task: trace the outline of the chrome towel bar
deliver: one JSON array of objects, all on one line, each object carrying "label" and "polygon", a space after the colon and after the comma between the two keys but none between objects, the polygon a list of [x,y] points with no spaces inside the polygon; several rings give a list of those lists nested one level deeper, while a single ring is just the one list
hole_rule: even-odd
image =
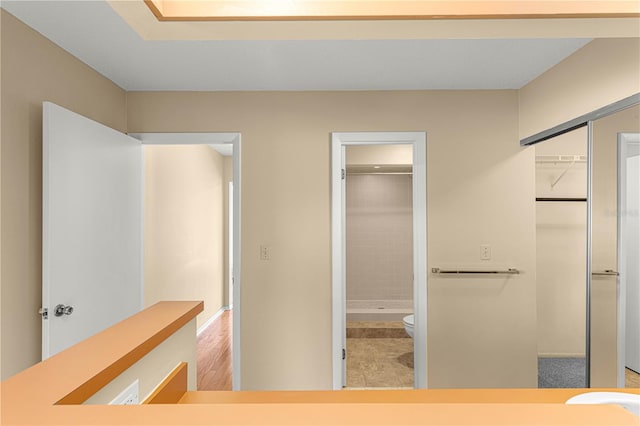
[{"label": "chrome towel bar", "polygon": [[472,269],[467,270],[465,269],[461,270],[433,268],[430,271],[434,274],[518,274],[521,272],[515,268],[509,268],[505,270],[470,270]]}]

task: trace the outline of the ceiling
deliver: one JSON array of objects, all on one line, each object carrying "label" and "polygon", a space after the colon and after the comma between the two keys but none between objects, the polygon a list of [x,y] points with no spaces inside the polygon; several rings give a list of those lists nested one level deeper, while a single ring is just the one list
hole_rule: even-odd
[{"label": "ceiling", "polygon": [[145,40],[104,0],[80,1],[5,1],[1,2],[3,8],[126,90],[131,91],[231,91],[276,90],[408,90],[431,89],[518,89],[589,42],[588,38],[485,39],[307,40]]}]

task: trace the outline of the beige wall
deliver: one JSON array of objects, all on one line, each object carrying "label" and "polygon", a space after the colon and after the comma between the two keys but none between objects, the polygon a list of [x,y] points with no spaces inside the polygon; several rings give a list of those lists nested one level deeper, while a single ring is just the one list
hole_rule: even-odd
[{"label": "beige wall", "polygon": [[224,161],[222,156],[208,145],[146,145],[144,149],[145,175],[144,240],[144,305],[149,306],[159,301],[180,300],[203,300],[205,304],[204,311],[196,317],[199,328],[224,305],[224,246],[223,242],[224,214]]},{"label": "beige wall", "polygon": [[[434,387],[537,387],[536,347],[535,194],[534,152],[532,148],[519,148],[517,141],[517,92],[487,92],[483,94],[469,92],[461,99],[451,98],[433,106],[433,110],[418,112],[424,117],[434,117],[427,125],[427,147],[428,267],[471,267],[496,268],[515,267],[522,271],[521,275],[492,277],[476,276],[464,278],[428,275],[428,333],[427,337],[428,385]],[[480,261],[481,247],[484,243],[491,245],[492,261]]]},{"label": "beige wall", "polygon": [[[575,356],[584,356],[586,328],[585,318],[586,310],[586,239],[587,235],[586,216],[586,202],[537,202],[536,207],[536,244],[538,339],[538,352],[540,356],[568,357]],[[587,165],[585,160],[584,164],[579,162],[570,167],[570,163],[550,163],[536,162],[536,197],[574,197],[585,198],[587,191]],[[587,155],[587,135],[586,128],[582,128],[535,145],[536,156],[571,155]]]},{"label": "beige wall", "polygon": [[520,89],[519,93],[520,125],[520,138],[526,137],[587,113],[634,94],[640,92],[640,38],[628,38],[626,39],[598,39],[588,44],[542,75]]},{"label": "beige wall", "polygon": [[2,71],[1,90],[2,139],[1,188],[2,206],[1,239],[2,252],[1,287],[2,296],[1,323],[2,330],[1,377],[6,378],[39,361],[41,352],[41,321],[37,313],[41,303],[42,172],[42,101],[50,101],[121,131],[126,130],[125,93],[116,85],[50,42],[3,10],[1,12]]},{"label": "beige wall", "polygon": [[[427,131],[428,169],[429,262],[435,266],[478,263],[481,243],[492,243],[494,256],[492,263],[522,268],[525,273],[515,278],[482,280],[460,279],[454,282],[430,276],[429,299],[429,378],[431,386],[536,386],[534,176],[533,150],[518,147],[517,91],[418,91],[414,92],[156,93],[128,93],[129,132],[234,131],[242,132],[242,253],[243,257],[242,322],[242,387],[246,389],[326,389],[331,387],[331,323],[329,137],[331,131],[383,131],[403,129]],[[270,261],[259,260],[259,245],[271,246]]]}]

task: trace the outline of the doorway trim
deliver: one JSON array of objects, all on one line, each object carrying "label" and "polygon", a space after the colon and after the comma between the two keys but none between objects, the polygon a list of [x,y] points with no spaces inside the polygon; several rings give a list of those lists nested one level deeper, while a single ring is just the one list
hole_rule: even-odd
[{"label": "doorway trim", "polygon": [[241,252],[241,134],[237,132],[217,133],[205,133],[177,132],[175,133],[130,133],[129,135],[141,141],[142,145],[232,145],[233,154],[233,229],[233,271],[229,271],[234,280],[233,291],[234,308],[232,330],[232,390],[241,390]]},{"label": "doorway trim", "polygon": [[332,382],[334,390],[342,389],[346,380],[346,363],[343,357],[343,349],[346,350],[346,290],[345,239],[345,186],[343,176],[345,165],[345,147],[352,145],[374,145],[411,144],[413,148],[413,256],[414,279],[413,286],[414,298],[414,388],[427,388],[427,238],[426,171],[426,132],[422,132],[332,132],[331,137],[331,210],[332,266]]}]

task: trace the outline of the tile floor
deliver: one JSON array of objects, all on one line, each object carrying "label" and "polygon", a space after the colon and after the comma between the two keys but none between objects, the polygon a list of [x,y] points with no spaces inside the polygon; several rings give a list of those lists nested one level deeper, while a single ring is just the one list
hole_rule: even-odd
[{"label": "tile floor", "polygon": [[380,387],[395,388],[413,387],[413,340],[404,331],[402,322],[385,323],[377,322],[348,322],[347,327],[347,388],[376,388]]}]

